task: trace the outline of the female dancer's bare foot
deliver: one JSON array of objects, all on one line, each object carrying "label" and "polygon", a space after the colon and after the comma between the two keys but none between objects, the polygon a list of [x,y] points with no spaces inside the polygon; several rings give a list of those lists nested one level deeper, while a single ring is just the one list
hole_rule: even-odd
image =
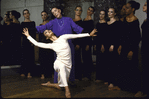
[{"label": "female dancer's bare foot", "polygon": [[140,91],[138,91],[135,95],[135,97],[142,97],[143,93]]},{"label": "female dancer's bare foot", "polygon": [[27,78],[32,78],[32,76],[30,74],[29,72]]},{"label": "female dancer's bare foot", "polygon": [[109,88],[114,87],[114,85],[110,83],[109,87],[108,85]]},{"label": "female dancer's bare foot", "polygon": [[44,79],[45,78],[43,74],[41,75],[41,79]]},{"label": "female dancer's bare foot", "polygon": [[27,78],[32,78],[32,76],[27,76]]},{"label": "female dancer's bare foot", "polygon": [[65,94],[66,98],[71,98],[71,94],[68,86],[66,86],[65,89]]},{"label": "female dancer's bare foot", "polygon": [[103,82],[101,80],[97,80],[94,82],[98,83]]},{"label": "female dancer's bare foot", "polygon": [[50,81],[46,82],[48,83],[43,83],[40,85],[51,87],[56,88],[60,90],[61,90],[60,85],[59,87],[58,83],[53,83],[55,84],[50,83]]},{"label": "female dancer's bare foot", "polygon": [[23,74],[20,75],[21,77],[25,77],[25,75]]},{"label": "female dancer's bare foot", "polygon": [[108,83],[109,82],[105,82],[103,83],[107,85]]},{"label": "female dancer's bare foot", "polygon": [[108,90],[112,90],[114,86],[114,85],[110,83],[109,87],[108,85]]},{"label": "female dancer's bare foot", "polygon": [[115,87],[109,87],[108,90],[122,90],[117,86],[113,86]]}]

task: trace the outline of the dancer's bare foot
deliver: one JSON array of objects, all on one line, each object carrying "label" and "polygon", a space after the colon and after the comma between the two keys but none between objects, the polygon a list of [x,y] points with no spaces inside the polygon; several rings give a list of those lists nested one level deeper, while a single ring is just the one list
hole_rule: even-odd
[{"label": "dancer's bare foot", "polygon": [[27,78],[32,78],[32,76],[27,76]]},{"label": "dancer's bare foot", "polygon": [[110,83],[109,87],[108,85],[108,90],[113,90],[114,85]]},{"label": "dancer's bare foot", "polygon": [[29,72],[27,78],[32,78],[31,74]]},{"label": "dancer's bare foot", "polygon": [[108,87],[108,90],[122,90],[117,86],[113,86],[115,87]]},{"label": "dancer's bare foot", "polygon": [[50,81],[46,82],[48,83],[43,83],[40,85],[51,87],[56,88],[60,90],[61,90],[60,86],[56,83],[54,84],[50,83]]},{"label": "dancer's bare foot", "polygon": [[20,75],[21,77],[25,77],[25,75],[23,74]]},{"label": "dancer's bare foot", "polygon": [[101,80],[97,80],[94,82],[98,83],[103,82]]},{"label": "dancer's bare foot", "polygon": [[114,85],[110,83],[111,84],[107,87],[111,88],[115,86]]},{"label": "dancer's bare foot", "polygon": [[81,80],[85,81],[88,81],[89,79],[86,77]]},{"label": "dancer's bare foot", "polygon": [[41,79],[45,79],[44,74],[42,74],[41,77]]},{"label": "dancer's bare foot", "polygon": [[140,91],[138,91],[135,95],[134,97],[142,97],[143,93]]},{"label": "dancer's bare foot", "polygon": [[105,82],[103,83],[107,85],[108,83],[109,82]]},{"label": "dancer's bare foot", "polygon": [[71,94],[68,86],[66,86],[65,89],[65,94],[66,98],[71,98]]}]

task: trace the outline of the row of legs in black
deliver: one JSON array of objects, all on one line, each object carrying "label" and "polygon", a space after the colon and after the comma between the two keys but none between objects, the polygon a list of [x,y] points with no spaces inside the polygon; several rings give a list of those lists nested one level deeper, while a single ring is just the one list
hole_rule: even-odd
[{"label": "row of legs in black", "polygon": [[[139,48],[134,52],[133,53],[132,59],[128,59],[127,56],[127,55],[129,51],[122,50],[120,56],[116,50],[115,50],[111,52],[109,50],[105,50],[103,53],[99,50],[101,49],[97,49],[96,54],[96,65],[95,69],[94,69],[92,62],[91,47],[89,47],[89,50],[85,50],[86,48],[86,46],[81,46],[80,48],[75,51],[75,78],[80,80],[84,77],[88,77],[86,78],[91,79],[91,72],[93,72],[93,68],[95,71],[96,73],[96,80],[103,80],[104,82],[108,82],[108,84],[112,84],[115,86],[117,86],[123,90],[134,92],[142,91],[146,93],[147,93],[146,88],[145,88],[147,84],[146,77],[147,77],[146,74],[148,72],[144,72],[147,70],[143,70],[143,69],[139,64],[138,54]],[[83,63],[83,65],[81,61],[81,57],[82,57]],[[143,65],[142,65],[142,66],[146,67]]]}]

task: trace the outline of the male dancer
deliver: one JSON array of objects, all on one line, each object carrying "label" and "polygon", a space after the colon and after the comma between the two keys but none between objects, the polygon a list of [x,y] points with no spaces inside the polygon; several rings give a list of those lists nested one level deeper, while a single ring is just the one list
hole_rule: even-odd
[{"label": "male dancer", "polygon": [[52,43],[47,43],[47,44],[35,41],[29,34],[28,29],[26,28],[24,28],[23,31],[25,36],[27,36],[27,39],[31,42],[36,46],[47,49],[51,49],[55,51],[57,55],[57,57],[54,63],[54,68],[57,73],[58,71],[58,82],[57,84],[53,84],[49,82],[41,85],[46,85],[50,87],[55,87],[53,88],[62,89],[59,87],[65,87],[65,94],[66,98],[71,98],[71,96],[68,85],[68,79],[70,74],[71,66],[72,68],[71,55],[71,51],[68,43],[68,39],[78,38],[92,36],[97,36],[93,34],[97,32],[97,30],[95,29],[89,34],[90,33],[76,34],[65,34],[61,36],[58,39],[51,30],[45,30],[44,33],[45,37],[46,35],[46,39],[49,39],[54,42]]}]

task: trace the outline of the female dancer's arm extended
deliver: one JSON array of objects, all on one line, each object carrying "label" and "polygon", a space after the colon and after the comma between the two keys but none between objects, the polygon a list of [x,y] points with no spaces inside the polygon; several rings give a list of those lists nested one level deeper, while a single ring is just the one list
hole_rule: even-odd
[{"label": "female dancer's arm extended", "polygon": [[65,39],[70,39],[79,38],[91,36],[95,36],[97,35],[93,35],[97,32],[97,29],[93,29],[93,31],[89,34],[90,33],[77,34],[64,34],[63,37]]},{"label": "female dancer's arm extended", "polygon": [[24,33],[23,33],[27,38],[28,40],[36,46],[39,47],[47,49],[52,49],[51,45],[53,44],[49,43],[48,44],[44,43],[38,42],[32,38],[29,34],[28,29],[26,31],[24,30],[23,29]]}]

